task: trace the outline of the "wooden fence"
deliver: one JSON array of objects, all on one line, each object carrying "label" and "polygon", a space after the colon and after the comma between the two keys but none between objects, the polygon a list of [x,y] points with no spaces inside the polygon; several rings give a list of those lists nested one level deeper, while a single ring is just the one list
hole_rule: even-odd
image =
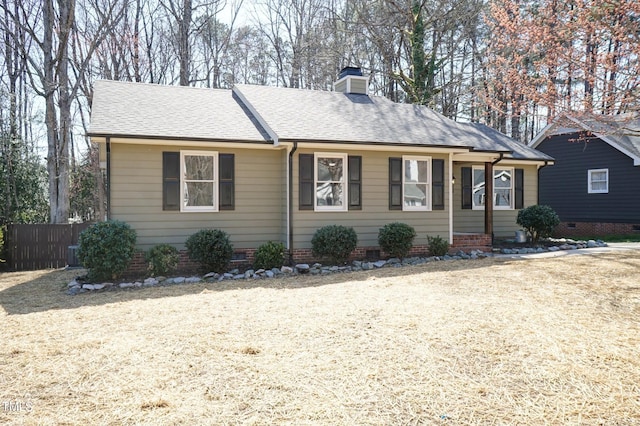
[{"label": "wooden fence", "polygon": [[7,265],[10,270],[32,270],[64,267],[68,265],[69,253],[69,246],[77,245],[80,232],[89,227],[92,223],[82,223],[78,224],[16,224],[8,225],[5,237],[6,247]]}]

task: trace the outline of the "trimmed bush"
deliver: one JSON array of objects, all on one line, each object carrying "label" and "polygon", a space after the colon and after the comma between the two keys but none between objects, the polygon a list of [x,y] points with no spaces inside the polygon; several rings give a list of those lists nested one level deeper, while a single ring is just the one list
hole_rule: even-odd
[{"label": "trimmed bush", "polygon": [[340,225],[330,225],[318,229],[314,234],[311,241],[313,255],[323,259],[327,259],[334,264],[340,264],[346,261],[357,245],[357,235],[355,231],[352,227],[347,227]]},{"label": "trimmed bush", "polygon": [[115,220],[111,220],[97,223],[84,230],[79,237],[78,259],[88,271],[88,279],[92,281],[104,281],[116,279],[127,269],[135,253],[136,233],[128,224]]},{"label": "trimmed bush", "polygon": [[379,230],[378,237],[378,243],[381,248],[392,257],[397,257],[401,259],[405,258],[411,249],[416,235],[415,229],[409,225],[397,222],[387,224]]},{"label": "trimmed bush", "polygon": [[145,255],[145,259],[148,263],[148,270],[151,276],[155,276],[168,275],[176,270],[179,262],[179,253],[176,248],[168,244],[159,244],[150,249]]},{"label": "trimmed bush", "polygon": [[284,260],[285,245],[281,242],[275,242],[269,241],[259,246],[254,255],[254,263],[253,265],[255,269],[270,269],[283,266]]},{"label": "trimmed bush", "polygon": [[429,253],[433,256],[443,256],[447,254],[449,249],[449,243],[438,235],[439,236],[433,237],[427,236]]},{"label": "trimmed bush", "polygon": [[199,263],[204,270],[220,273],[225,271],[233,255],[233,248],[228,235],[224,231],[216,229],[205,229],[197,232],[186,239],[186,246],[189,258]]},{"label": "trimmed bush", "polygon": [[553,233],[554,228],[561,222],[556,212],[551,207],[544,205],[532,205],[518,212],[516,223],[524,228],[531,237],[534,245],[541,239],[549,236]]}]

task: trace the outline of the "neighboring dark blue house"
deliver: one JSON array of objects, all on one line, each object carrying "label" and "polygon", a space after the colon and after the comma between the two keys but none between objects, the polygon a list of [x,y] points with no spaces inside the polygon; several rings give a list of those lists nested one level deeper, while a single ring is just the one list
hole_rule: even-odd
[{"label": "neighboring dark blue house", "polygon": [[539,204],[550,205],[558,214],[562,223],[556,230],[556,234],[568,236],[597,236],[619,234],[640,233],[640,116],[597,116],[579,117],[563,115],[547,127],[531,141],[530,146],[555,158],[555,166],[540,168],[539,173]]}]

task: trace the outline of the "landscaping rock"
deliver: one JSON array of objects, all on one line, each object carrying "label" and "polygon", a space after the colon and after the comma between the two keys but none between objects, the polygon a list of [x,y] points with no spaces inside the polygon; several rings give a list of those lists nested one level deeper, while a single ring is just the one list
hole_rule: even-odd
[{"label": "landscaping rock", "polygon": [[[483,258],[492,255],[479,250],[473,250],[468,253],[461,250],[452,255],[448,254],[442,257],[433,256],[429,257],[414,257],[402,259],[392,258],[388,260],[369,261],[355,260],[349,266],[324,266],[320,263],[314,263],[310,266],[305,263],[297,264],[293,267],[285,266],[268,270],[262,269],[255,270],[249,269],[241,274],[237,268],[222,274],[211,272],[203,276],[164,278],[166,277],[150,277],[142,281],[120,283],[114,286],[124,289],[133,287],[154,286],[161,283],[164,285],[188,283],[199,283],[206,279],[210,282],[215,280],[220,281],[231,279],[235,280],[272,278],[286,274],[295,274],[328,275],[333,273],[369,270],[386,267],[400,267],[412,265],[419,265],[433,261],[471,259]],[[525,254],[549,252],[555,252],[561,250],[571,250],[601,247],[607,247],[606,243],[600,240],[576,241],[569,239],[548,240],[559,244],[559,245],[544,247],[537,247],[495,248],[491,251],[496,254]],[[85,277],[77,277],[67,284],[66,294],[71,295],[105,289],[115,285],[111,283],[85,283]]]},{"label": "landscaping rock", "polygon": [[78,287],[72,287],[67,290],[66,293],[68,295],[74,296],[78,294],[83,291],[82,290],[81,287],[77,286]]},{"label": "landscaping rock", "polygon": [[296,263],[295,268],[299,273],[308,273],[310,269],[310,266],[307,264],[297,264]]}]

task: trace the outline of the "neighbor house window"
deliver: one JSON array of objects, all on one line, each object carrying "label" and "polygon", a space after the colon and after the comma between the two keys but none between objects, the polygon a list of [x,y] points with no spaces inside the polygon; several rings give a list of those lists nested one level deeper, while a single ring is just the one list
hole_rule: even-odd
[{"label": "neighbor house window", "polygon": [[592,169],[588,171],[588,193],[608,193],[608,182],[609,178],[608,173],[608,169]]},{"label": "neighbor house window", "polygon": [[[493,195],[492,197],[494,209],[514,209],[514,186],[513,181],[514,173],[514,169],[510,168],[494,168],[493,185]],[[473,167],[473,181],[472,194],[473,209],[484,209],[486,201],[485,186],[485,172],[484,168],[477,168]]]},{"label": "neighbor house window", "polygon": [[314,184],[315,192],[315,210],[328,210],[347,211],[347,206],[346,197],[347,187],[346,182],[348,158],[346,154],[315,153],[315,180]]},{"label": "neighbor house window", "polygon": [[218,156],[217,152],[199,151],[181,151],[181,175],[182,179],[181,186],[181,211],[208,211],[210,212],[218,210],[217,188],[217,176]]},{"label": "neighbor house window", "polygon": [[431,210],[430,183],[431,169],[431,157],[419,157],[403,156],[403,210],[409,211],[412,210]]}]

